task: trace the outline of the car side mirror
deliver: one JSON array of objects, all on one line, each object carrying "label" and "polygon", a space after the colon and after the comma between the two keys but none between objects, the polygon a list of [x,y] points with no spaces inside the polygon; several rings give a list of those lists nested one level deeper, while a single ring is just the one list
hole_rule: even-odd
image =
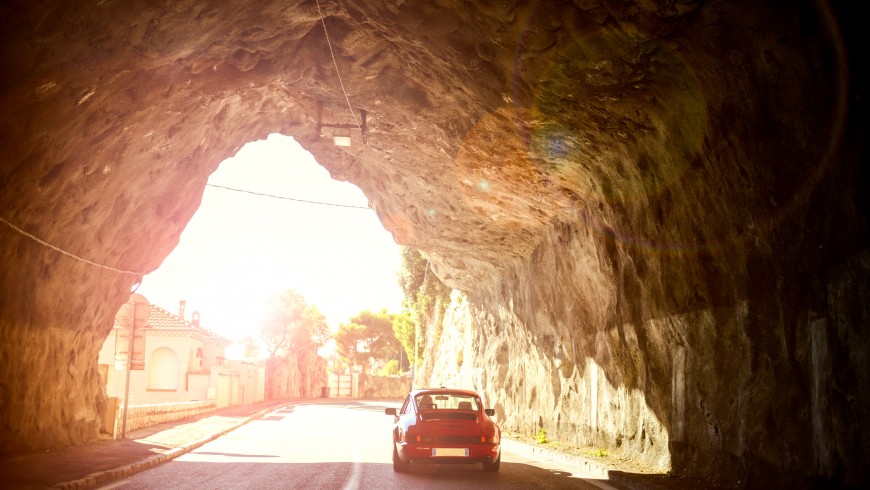
[{"label": "car side mirror", "polygon": [[484,411],[486,415],[491,417],[495,415],[495,410],[492,408],[488,408],[484,410]]},{"label": "car side mirror", "polygon": [[396,408],[385,408],[385,414],[387,415],[391,415],[396,416]]}]

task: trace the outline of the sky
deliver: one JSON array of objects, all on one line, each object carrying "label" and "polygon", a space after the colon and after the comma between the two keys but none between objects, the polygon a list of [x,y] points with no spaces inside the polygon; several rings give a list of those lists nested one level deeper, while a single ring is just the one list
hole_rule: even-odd
[{"label": "sky", "polygon": [[[325,315],[332,329],[363,310],[399,312],[403,295],[395,277],[400,265],[399,247],[371,210],[304,203],[243,193],[207,186],[200,207],[183,232],[178,245],[156,271],[146,276],[137,291],[152,304],[177,314],[180,300],[186,300],[186,319],[190,321],[192,312],[199,311],[202,326],[233,341],[251,334],[256,337],[271,300],[288,288],[299,292]],[[369,201],[354,184],[332,180],[326,170],[292,138],[273,134],[265,140],[247,144],[233,157],[224,161],[208,180],[210,184],[296,199],[366,207]]]}]

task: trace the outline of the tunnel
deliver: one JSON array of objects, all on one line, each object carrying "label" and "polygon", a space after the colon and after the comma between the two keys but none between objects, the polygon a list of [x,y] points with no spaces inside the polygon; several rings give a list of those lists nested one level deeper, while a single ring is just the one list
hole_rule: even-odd
[{"label": "tunnel", "polygon": [[426,346],[425,382],[459,384],[481,390],[506,426],[600,447],[660,469],[698,475],[737,486],[867,485],[870,480],[870,261],[868,213],[866,40],[858,6],[842,1],[536,0],[418,1],[307,0],[11,2],[0,5],[0,149],[0,438],[4,455],[70,446],[96,440],[106,403],[97,368],[97,354],[131,288],[161,264],[196,211],[210,173],[247,143],[278,134],[294,137],[336,179],[357,185],[397,243],[421,251],[439,280],[449,288]]}]

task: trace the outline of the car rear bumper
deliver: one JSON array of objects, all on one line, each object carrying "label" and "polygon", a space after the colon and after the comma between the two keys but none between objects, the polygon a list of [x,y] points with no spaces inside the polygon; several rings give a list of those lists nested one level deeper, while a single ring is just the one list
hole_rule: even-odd
[{"label": "car rear bumper", "polygon": [[[397,443],[396,446],[399,457],[404,462],[439,464],[472,464],[486,462],[494,462],[499,458],[500,450],[500,444],[455,445],[422,445],[407,443]],[[433,447],[444,448],[466,448],[470,451],[468,457],[449,457],[433,456]]]}]

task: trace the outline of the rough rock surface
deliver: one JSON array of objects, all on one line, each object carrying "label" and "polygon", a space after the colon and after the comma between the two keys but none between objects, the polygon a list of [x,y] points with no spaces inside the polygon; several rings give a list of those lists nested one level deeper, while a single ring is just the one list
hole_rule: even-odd
[{"label": "rough rock surface", "polygon": [[[744,0],[404,1],[62,1],[5,1],[0,8],[0,262],[0,435],[5,453],[77,444],[96,437],[104,401],[95,364],[99,347],[137,275],[157,268],[197,208],[209,173],[244,144],[277,132],[293,136],[337,178],[358,184],[396,241],[422,250],[443,282],[461,291],[427,350],[443,355],[427,372],[429,381],[453,380],[483,389],[509,426],[547,428],[555,437],[599,444],[676,471],[708,474],[726,482],[796,484],[830,481],[855,485],[870,482],[870,337],[866,114],[866,58],[857,8],[840,1],[765,2]],[[319,102],[325,123],[353,123],[347,104],[367,111],[367,142],[355,131],[351,148],[338,148],[315,130]],[[446,339],[465,341],[461,351]]]},{"label": "rough rock surface", "polygon": [[321,392],[321,387],[326,385],[326,361],[321,358],[309,359],[305,366],[301,366],[295,356],[289,359],[285,358],[271,359],[267,360],[266,371],[266,383],[265,390],[267,399],[308,398],[320,396]]}]

